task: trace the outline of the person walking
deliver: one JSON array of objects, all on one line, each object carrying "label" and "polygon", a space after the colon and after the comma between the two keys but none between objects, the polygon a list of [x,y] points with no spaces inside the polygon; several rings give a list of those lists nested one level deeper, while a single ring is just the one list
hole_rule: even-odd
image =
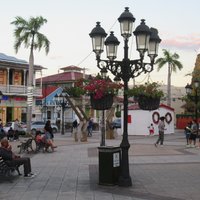
[{"label": "person walking", "polygon": [[197,134],[198,130],[198,128],[197,124],[195,120],[192,120],[191,131],[189,139],[190,148],[191,146],[192,148],[195,147],[196,143]]},{"label": "person walking", "polygon": [[93,124],[93,120],[90,118],[88,124],[87,131],[88,129],[88,137],[92,137]]},{"label": "person walking", "polygon": [[72,130],[73,128],[72,132],[74,136],[75,142],[78,142],[78,138],[77,133],[78,124],[77,119],[75,119],[72,124]]},{"label": "person walking", "polygon": [[155,146],[156,148],[160,141],[161,148],[162,146],[163,148],[164,136],[165,124],[164,119],[165,121],[165,117],[160,117],[160,121],[158,125],[159,136],[155,144]]},{"label": "person walking", "polygon": [[52,121],[48,120],[47,119],[44,129],[50,134],[51,138],[49,138],[53,140],[54,138],[53,130],[51,126],[51,122]]},{"label": "person walking", "polygon": [[21,126],[18,119],[16,119],[14,123],[14,137],[13,135],[14,138],[12,139],[17,140],[19,139],[19,131]]},{"label": "person walking", "polygon": [[191,126],[192,126],[192,122],[189,122],[185,128],[184,130],[186,138],[186,147],[190,147],[190,140],[189,142],[191,131],[192,131]]}]

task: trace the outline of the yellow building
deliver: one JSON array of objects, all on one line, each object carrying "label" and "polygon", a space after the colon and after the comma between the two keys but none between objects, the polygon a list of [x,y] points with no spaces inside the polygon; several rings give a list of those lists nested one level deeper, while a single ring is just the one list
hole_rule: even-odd
[{"label": "yellow building", "polygon": [[[14,57],[8,56],[2,53],[0,53],[0,90],[3,94],[3,99],[1,100],[0,107],[0,120],[1,118],[4,125],[7,121],[12,121],[16,119],[19,119],[19,121],[26,121],[27,105],[27,89],[28,77],[28,73],[29,63],[24,60],[18,59]],[[38,65],[34,65],[34,83],[33,88],[34,86],[33,95],[34,98],[42,95],[41,85],[36,87],[35,84],[35,76],[38,71],[42,75],[42,71],[43,67]],[[36,101],[33,101],[33,110],[34,108],[34,102]]]}]

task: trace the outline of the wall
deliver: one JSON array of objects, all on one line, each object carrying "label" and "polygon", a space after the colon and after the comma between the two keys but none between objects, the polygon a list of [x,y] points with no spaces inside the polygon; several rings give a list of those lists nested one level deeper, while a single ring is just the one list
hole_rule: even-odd
[{"label": "wall", "polygon": [[[160,117],[163,116],[164,116],[168,113],[170,114],[172,118],[170,123],[165,122],[166,129],[165,134],[169,134],[174,133],[174,119],[175,119],[174,115],[174,111],[173,111],[170,109],[168,109],[160,107],[159,109],[153,111],[135,110],[129,110],[129,121],[131,117],[131,121],[132,122],[128,123],[128,134],[131,135],[149,135],[149,130],[148,128],[152,122],[153,125],[155,130],[155,134],[158,134],[158,124],[153,122],[153,115],[155,120],[156,119],[157,122],[157,114],[155,113],[159,113]],[[122,134],[123,127],[122,128],[122,129],[117,131],[120,134]],[[122,123],[123,121],[123,112],[122,114]],[[167,118],[167,122],[169,119],[170,118]],[[123,122],[122,125],[123,126]]]}]

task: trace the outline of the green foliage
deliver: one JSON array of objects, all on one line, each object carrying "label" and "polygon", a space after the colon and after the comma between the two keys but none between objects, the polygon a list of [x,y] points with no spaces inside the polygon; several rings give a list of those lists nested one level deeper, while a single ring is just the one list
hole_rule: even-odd
[{"label": "green foliage", "polygon": [[164,95],[163,91],[159,89],[160,85],[159,84],[155,82],[151,83],[147,82],[149,83],[146,83],[142,85],[138,85],[133,88],[128,90],[128,93],[129,97],[133,97],[131,96],[137,97],[141,95],[148,96],[146,97],[151,97],[155,98],[156,97],[160,98],[164,96]]},{"label": "green foliage", "polygon": [[69,96],[74,97],[80,97],[80,96],[85,94],[85,90],[84,92],[83,88],[75,86],[70,88],[65,88],[65,90]]},{"label": "green foliage", "polygon": [[116,111],[115,114],[116,117],[119,118],[121,117],[121,111]]},{"label": "green foliage", "polygon": [[47,20],[41,16],[35,17],[30,17],[29,20],[25,20],[25,19],[19,16],[17,16],[14,21],[11,22],[11,24],[15,26],[14,32],[15,40],[14,47],[16,52],[18,52],[19,48],[23,43],[25,48],[29,48],[32,50],[38,50],[40,51],[43,47],[45,50],[46,54],[48,54],[49,50],[50,42],[45,35],[39,32],[39,31],[44,24],[47,23]]}]

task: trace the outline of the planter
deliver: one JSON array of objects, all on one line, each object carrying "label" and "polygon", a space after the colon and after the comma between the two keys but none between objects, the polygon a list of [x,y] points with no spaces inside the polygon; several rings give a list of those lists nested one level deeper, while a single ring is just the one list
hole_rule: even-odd
[{"label": "planter", "polygon": [[160,102],[160,98],[158,97],[149,97],[142,95],[141,94],[138,98],[138,102],[140,109],[145,110],[155,110],[159,108]]},{"label": "planter", "polygon": [[93,109],[98,110],[106,110],[111,108],[113,103],[113,95],[106,95],[100,99],[94,99],[92,93],[90,96],[91,106]]}]

